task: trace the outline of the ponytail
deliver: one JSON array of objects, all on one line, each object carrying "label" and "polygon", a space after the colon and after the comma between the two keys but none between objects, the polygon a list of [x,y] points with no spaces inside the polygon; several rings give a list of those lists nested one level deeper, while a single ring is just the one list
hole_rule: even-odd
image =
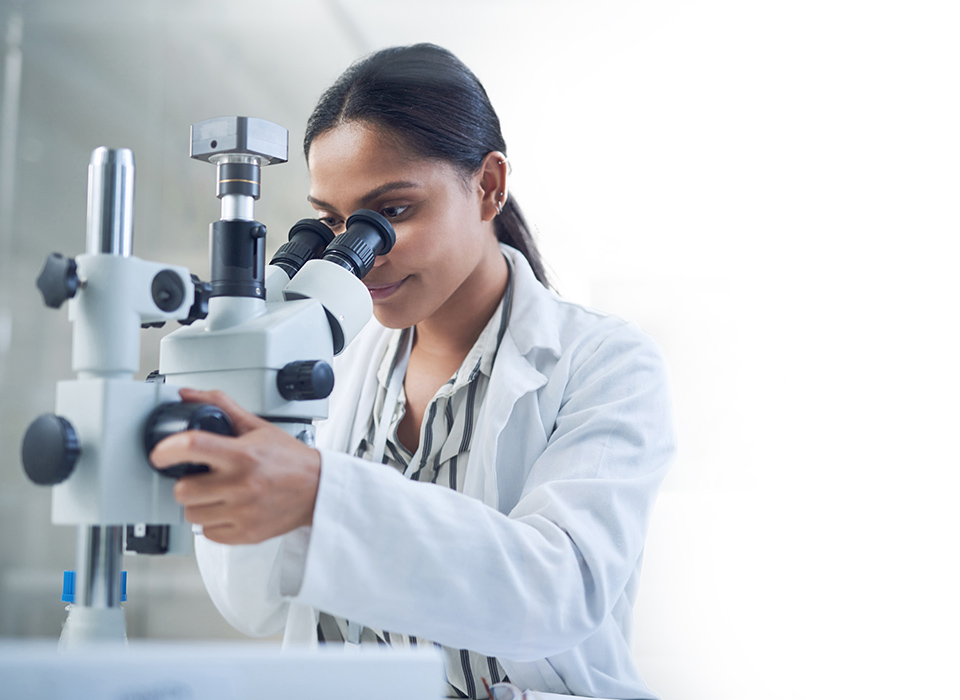
[{"label": "ponytail", "polygon": [[507,200],[494,222],[498,240],[518,250],[526,259],[538,281],[546,287],[550,286],[543,261],[528,225],[516,200],[511,196]]}]

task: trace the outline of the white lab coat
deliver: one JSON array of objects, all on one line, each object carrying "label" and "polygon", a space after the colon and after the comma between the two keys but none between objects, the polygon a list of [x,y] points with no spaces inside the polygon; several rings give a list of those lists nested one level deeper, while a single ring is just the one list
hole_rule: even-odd
[{"label": "white lab coat", "polygon": [[285,644],[316,643],[314,608],[368,625],[498,657],[510,680],[522,688],[612,698],[651,698],[632,657],[632,614],[648,522],[657,491],[676,449],[661,351],[648,335],[628,323],[563,300],[541,286],[518,251],[503,247],[514,263],[516,287],[511,315],[480,411],[462,493],[441,486],[409,481],[395,470],[350,457],[366,432],[377,388],[376,371],[391,333],[372,321],[335,363],[336,386],[330,401],[330,417],[317,428],[322,469],[313,525],[257,545],[225,546],[197,537],[197,554],[203,579],[219,611],[239,630],[258,637],[285,629]]}]

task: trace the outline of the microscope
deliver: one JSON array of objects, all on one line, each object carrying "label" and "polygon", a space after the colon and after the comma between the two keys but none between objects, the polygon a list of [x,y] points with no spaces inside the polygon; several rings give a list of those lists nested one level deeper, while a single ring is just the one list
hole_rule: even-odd
[{"label": "microscope", "polygon": [[[224,391],[247,410],[271,421],[310,446],[314,440],[314,421],[325,418],[334,380],[330,362],[355,336],[371,317],[372,301],[361,280],[396,239],[390,223],[374,211],[360,210],[347,219],[345,231],[338,236],[316,219],[303,219],[292,227],[288,240],[266,264],[264,226],[253,218],[262,167],[287,161],[287,130],[270,122],[245,116],[208,119],[191,127],[190,157],[214,164],[222,217],[210,226],[210,282],[204,282],[185,268],[142,260],[131,255],[135,159],[129,149],[96,148],[88,165],[87,252],[74,258],[50,254],[37,280],[46,305],[57,309],[66,301],[73,326],[72,366],[77,378],[57,383],[56,412],[36,418],[24,436],[21,454],[26,475],[37,484],[52,486],[52,523],[79,527],[74,600],[59,645],[65,649],[100,641],[124,641],[127,633],[120,601],[122,553],[153,554],[190,553],[192,531],[172,493],[175,479],[209,469],[203,464],[184,464],[158,471],[147,459],[155,443],[180,430],[201,429],[227,435],[233,432],[228,416],[215,406],[181,402],[177,387]],[[140,329],[170,321],[184,325],[161,340],[159,369],[142,382],[133,380],[139,368]]]}]

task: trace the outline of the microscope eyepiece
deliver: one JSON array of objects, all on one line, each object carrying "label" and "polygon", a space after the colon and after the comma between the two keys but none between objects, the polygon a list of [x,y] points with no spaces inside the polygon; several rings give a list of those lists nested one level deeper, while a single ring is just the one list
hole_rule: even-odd
[{"label": "microscope eyepiece", "polygon": [[331,242],[335,239],[336,235],[328,226],[316,219],[301,219],[291,228],[288,237],[288,242],[278,249],[270,263],[283,269],[291,279],[303,266],[306,262],[319,256]]},{"label": "microscope eyepiece", "polygon": [[321,258],[335,263],[345,268],[361,279],[372,269],[376,256],[388,253],[392,249],[396,238],[394,230],[387,219],[372,210],[360,209],[347,219],[345,232],[336,237],[327,247]]}]

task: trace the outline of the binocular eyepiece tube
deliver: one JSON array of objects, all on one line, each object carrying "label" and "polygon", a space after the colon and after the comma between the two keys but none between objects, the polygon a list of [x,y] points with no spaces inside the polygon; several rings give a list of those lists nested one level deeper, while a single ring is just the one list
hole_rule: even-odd
[{"label": "binocular eyepiece tube", "polygon": [[360,209],[346,220],[346,230],[337,237],[328,226],[315,219],[302,219],[290,229],[289,241],[278,250],[270,264],[281,266],[291,279],[307,261],[318,258],[337,264],[361,279],[372,269],[376,256],[388,253],[392,248],[396,239],[395,232],[387,219],[372,210]]},{"label": "binocular eyepiece tube", "polygon": [[306,262],[315,258],[335,239],[336,235],[330,228],[317,219],[301,219],[289,230],[288,241],[278,249],[270,263],[283,269],[289,278],[293,278]]}]

